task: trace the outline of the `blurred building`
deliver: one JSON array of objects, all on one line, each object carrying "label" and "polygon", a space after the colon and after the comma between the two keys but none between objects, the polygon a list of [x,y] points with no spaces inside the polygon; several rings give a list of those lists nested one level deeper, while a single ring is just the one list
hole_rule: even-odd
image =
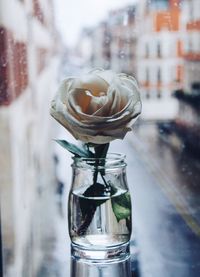
[{"label": "blurred building", "polygon": [[110,63],[111,51],[110,47],[111,39],[111,34],[109,28],[108,22],[104,21],[99,24],[95,27],[91,33],[91,48],[92,52],[91,57],[91,63],[92,67],[100,67],[106,69],[110,68]]},{"label": "blurred building", "polygon": [[171,97],[173,90],[182,87],[183,81],[183,34],[180,19],[180,0],[143,0],[138,2],[137,11],[137,76],[140,84],[143,101],[143,119],[159,119],[163,120],[167,119],[174,118],[177,112],[177,102]]},{"label": "blurred building", "polygon": [[[83,28],[81,32],[79,37],[78,42],[75,49],[74,48],[75,52],[70,55],[73,56],[73,63],[78,66],[81,67],[86,67],[91,65],[91,62],[95,53],[94,52],[92,48],[94,43],[93,38],[93,29],[91,28]],[[99,53],[99,56],[101,56],[101,52],[99,47],[98,49]],[[76,63],[76,59],[78,59],[78,63]],[[68,54],[69,56],[69,52],[68,50]],[[102,63],[104,62],[102,61],[101,61]],[[98,47],[100,46],[99,44]]]},{"label": "blurred building", "polygon": [[177,114],[178,108],[178,103],[172,96],[172,92],[177,89],[182,88],[183,84],[184,71],[183,52],[184,27],[181,21],[181,0],[142,0],[137,2],[136,6],[132,5],[119,9],[110,12],[106,21],[94,28],[91,34],[90,39],[92,52],[91,56],[92,66],[97,67],[110,68],[117,72],[124,72],[136,76],[140,86],[141,93],[143,100],[143,109],[142,118],[150,120],[166,120],[174,118]]},{"label": "blurred building", "polygon": [[175,134],[180,143],[181,144],[186,148],[190,150],[193,154],[196,154],[200,159],[200,111],[199,113],[200,107],[200,88],[199,86],[198,92],[198,94],[196,90],[192,90],[189,94],[183,91],[176,91],[174,95],[179,101],[179,112],[177,117],[171,124],[171,130],[173,134]]},{"label": "blurred building", "polygon": [[101,67],[107,69],[111,69],[117,72],[124,72],[135,76],[136,66],[136,54],[136,45],[135,22],[135,6],[126,6],[125,8],[114,10],[110,12],[107,19],[96,26],[93,30],[91,34],[91,45],[92,45],[91,64],[94,67]]},{"label": "blurred building", "polygon": [[200,0],[183,0],[182,5],[182,22],[185,34],[184,47],[184,71],[185,69],[184,78],[184,90],[190,91],[192,87],[199,86],[200,82]]},{"label": "blurred building", "polygon": [[179,110],[178,114],[176,118],[171,124],[171,131],[173,135],[172,137],[176,136],[176,140],[181,144],[199,157],[200,157],[200,1],[196,0],[185,0],[181,3],[183,4],[182,21],[183,26],[185,34],[184,41],[184,51],[183,55],[184,59],[184,81],[182,90],[176,90],[174,94],[175,98],[179,100]]},{"label": "blurred building", "polygon": [[181,55],[183,58],[183,62],[184,72],[181,68],[180,72],[182,77],[182,84],[179,89],[175,89],[173,93],[174,98],[178,100],[178,112],[176,116],[172,121],[165,123],[159,123],[158,125],[164,135],[168,137],[169,142],[176,147],[188,150],[199,158],[200,156],[200,90],[200,1],[196,0],[181,0],[181,11],[180,20],[181,24],[180,28],[183,35],[183,40],[180,45]]},{"label": "blurred building", "polygon": [[34,276],[41,258],[39,250],[33,251],[36,246],[40,243],[38,231],[34,229],[34,221],[39,219],[34,217],[34,209],[36,208],[38,195],[44,187],[51,184],[53,176],[51,160],[51,148],[49,142],[50,133],[49,114],[49,103],[55,90],[57,61],[55,54],[55,40],[56,36],[54,22],[52,0],[13,0],[9,1],[3,0],[0,4],[0,131],[0,162],[1,174],[0,178],[1,200],[1,220],[3,247],[4,276]]},{"label": "blurred building", "polygon": [[135,20],[135,6],[128,6],[122,9],[111,11],[109,15],[109,19],[110,43],[110,68],[117,72],[122,72],[130,74],[135,76],[136,68],[136,43]]}]

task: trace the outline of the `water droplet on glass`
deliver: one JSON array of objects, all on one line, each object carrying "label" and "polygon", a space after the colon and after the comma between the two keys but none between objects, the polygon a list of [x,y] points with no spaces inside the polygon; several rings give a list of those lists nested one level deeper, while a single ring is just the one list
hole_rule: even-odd
[{"label": "water droplet on glass", "polygon": [[1,57],[0,62],[0,66],[2,67],[6,67],[7,63],[7,61],[5,57]]},{"label": "water droplet on glass", "polygon": [[125,55],[124,51],[120,51],[119,54],[119,56],[122,60],[125,56]]},{"label": "water droplet on glass", "polygon": [[105,44],[109,44],[110,42],[110,40],[109,36],[106,36],[105,41],[104,39]]}]

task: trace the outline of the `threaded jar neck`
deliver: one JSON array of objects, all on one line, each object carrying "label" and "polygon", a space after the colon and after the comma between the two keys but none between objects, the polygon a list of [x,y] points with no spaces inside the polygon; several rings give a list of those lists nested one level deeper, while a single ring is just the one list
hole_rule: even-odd
[{"label": "threaded jar neck", "polygon": [[121,168],[126,167],[126,163],[125,160],[126,156],[124,154],[116,153],[108,153],[106,157],[107,158],[91,158],[77,157],[73,157],[73,161],[72,167],[79,168],[91,169],[97,167],[98,165],[98,169]]}]

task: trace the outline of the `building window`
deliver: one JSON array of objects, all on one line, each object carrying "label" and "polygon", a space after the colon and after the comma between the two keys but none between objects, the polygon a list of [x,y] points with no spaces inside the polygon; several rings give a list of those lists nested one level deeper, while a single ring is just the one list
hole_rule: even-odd
[{"label": "building window", "polygon": [[150,83],[149,82],[149,68],[146,68],[146,84]]},{"label": "building window", "polygon": [[162,69],[158,68],[157,75],[157,81],[159,85],[161,82],[161,70]]},{"label": "building window", "polygon": [[191,2],[189,2],[190,7],[189,5],[189,11],[190,21],[193,21],[194,17],[193,3]]},{"label": "building window", "polygon": [[182,65],[178,65],[176,69],[176,80],[178,83],[182,83],[181,82],[183,79],[183,66]]},{"label": "building window", "polygon": [[161,56],[161,46],[159,42],[157,45],[157,57],[160,58]]},{"label": "building window", "polygon": [[188,52],[193,52],[193,47],[192,38],[190,35],[188,38]]},{"label": "building window", "polygon": [[149,56],[149,45],[147,43],[145,46],[145,57],[148,58]]}]

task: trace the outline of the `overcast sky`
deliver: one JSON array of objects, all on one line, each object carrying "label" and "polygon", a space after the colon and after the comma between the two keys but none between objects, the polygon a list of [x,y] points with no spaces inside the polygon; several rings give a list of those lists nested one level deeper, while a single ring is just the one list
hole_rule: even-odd
[{"label": "overcast sky", "polygon": [[54,0],[54,4],[56,20],[56,24],[66,44],[72,46],[74,45],[77,39],[79,33],[83,26],[85,27],[94,25],[103,19],[107,14],[109,10],[125,6],[126,4],[130,4],[136,2],[136,0]]}]

